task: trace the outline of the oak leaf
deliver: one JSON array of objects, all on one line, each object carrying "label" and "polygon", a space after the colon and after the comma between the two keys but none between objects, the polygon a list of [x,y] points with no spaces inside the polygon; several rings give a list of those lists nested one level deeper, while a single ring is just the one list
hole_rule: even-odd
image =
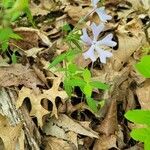
[{"label": "oak leaf", "polygon": [[55,101],[58,96],[63,100],[67,99],[68,97],[65,91],[61,90],[60,92],[59,87],[61,80],[60,78],[55,78],[53,82],[53,87],[48,90],[43,90],[42,93],[36,93],[32,90],[28,88],[24,87],[19,91],[19,94],[18,99],[16,105],[17,108],[19,108],[22,104],[25,98],[29,98],[32,106],[30,114],[30,116],[34,116],[37,117],[39,126],[42,126],[42,117],[47,114],[50,113],[49,111],[42,107],[41,102],[41,100],[46,99],[51,101],[53,105],[53,109],[52,110],[51,116],[55,115],[57,119],[58,115],[57,114],[57,109]]}]

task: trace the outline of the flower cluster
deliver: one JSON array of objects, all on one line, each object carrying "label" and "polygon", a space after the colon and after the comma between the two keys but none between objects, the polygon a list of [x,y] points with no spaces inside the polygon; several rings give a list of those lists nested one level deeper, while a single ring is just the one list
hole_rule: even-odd
[{"label": "flower cluster", "polygon": [[113,34],[108,34],[107,36],[100,40],[98,40],[98,38],[100,34],[104,29],[104,23],[108,22],[107,21],[107,20],[111,20],[112,18],[111,16],[106,14],[104,7],[97,8],[97,4],[99,0],[92,0],[93,10],[92,9],[93,14],[95,11],[98,15],[100,19],[103,23],[101,23],[98,25],[97,26],[94,22],[92,23],[91,23],[90,27],[92,31],[93,37],[93,39],[90,38],[87,32],[87,30],[86,28],[82,29],[83,35],[81,36],[81,40],[89,47],[88,51],[86,51],[83,55],[85,59],[90,58],[92,62],[97,61],[95,60],[99,57],[101,62],[104,63],[106,63],[106,58],[112,57],[112,53],[101,48],[105,46],[112,47],[116,46],[117,43],[113,41],[112,42]]}]

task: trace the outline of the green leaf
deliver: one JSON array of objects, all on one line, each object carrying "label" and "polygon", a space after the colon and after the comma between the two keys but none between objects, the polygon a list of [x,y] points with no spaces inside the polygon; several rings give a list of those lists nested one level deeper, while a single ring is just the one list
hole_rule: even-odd
[{"label": "green leaf", "polygon": [[126,118],[131,121],[135,123],[141,124],[145,124],[149,126],[150,126],[150,111],[148,110],[129,110],[125,115]]},{"label": "green leaf", "polygon": [[80,41],[79,43],[80,39],[81,34],[80,36],[79,31],[72,31],[74,32],[70,32],[66,38],[66,41],[71,44],[72,42],[81,52],[82,49],[80,45]]},{"label": "green leaf", "polygon": [[14,33],[11,33],[9,37],[13,39],[20,40],[23,38],[17,34],[13,32]]},{"label": "green leaf", "polygon": [[83,92],[84,90],[84,94],[88,97],[91,97],[92,93],[92,86],[90,84],[86,84],[84,87]]},{"label": "green leaf", "polygon": [[146,78],[150,78],[150,55],[145,55],[147,56],[143,56],[141,60],[141,62],[137,63],[135,66],[135,67],[139,72],[140,73]]},{"label": "green leaf", "polygon": [[83,76],[85,82],[88,82],[86,83],[90,82],[91,78],[91,73],[88,69],[84,69],[82,76]]},{"label": "green leaf", "polygon": [[11,18],[11,22],[15,22],[13,21],[17,20],[21,13],[20,11],[16,11],[12,13]]},{"label": "green leaf", "polygon": [[11,38],[16,39],[22,39],[18,34],[14,33],[12,29],[10,28],[1,28],[0,31],[0,41],[3,42],[7,41]]},{"label": "green leaf", "polygon": [[79,50],[83,50],[82,49],[78,40],[74,39],[72,39],[71,41]]},{"label": "green leaf", "polygon": [[102,100],[98,102],[98,104],[100,107],[101,108],[104,106],[105,102],[105,100]]},{"label": "green leaf", "polygon": [[20,11],[21,12],[25,10],[23,9],[29,8],[29,0],[16,0],[11,10],[9,11],[11,12]]},{"label": "green leaf", "polygon": [[10,36],[13,32],[11,28],[0,28],[0,42],[4,42],[9,40]]},{"label": "green leaf", "polygon": [[94,101],[95,100],[90,97],[86,97],[86,100],[89,107],[95,112],[99,111],[97,109],[97,107],[96,102]]},{"label": "green leaf", "polygon": [[90,85],[94,87],[95,88],[101,89],[104,90],[109,89],[109,86],[108,85],[98,81],[93,81],[89,83],[91,84]]},{"label": "green leaf", "polygon": [[11,7],[13,8],[7,9],[5,17],[8,19],[10,20],[8,21],[15,21],[21,14],[26,13],[28,16],[29,14],[28,15],[29,9],[29,0],[15,0],[15,2],[13,6]]},{"label": "green leaf", "polygon": [[59,55],[54,59],[52,63],[50,63],[48,68],[51,68],[55,66],[61,62],[66,58],[66,53],[62,53],[64,54]]},{"label": "green leaf", "polygon": [[68,65],[68,70],[69,72],[74,74],[77,70],[78,70],[77,65],[71,63],[71,64]]},{"label": "green leaf", "polygon": [[62,30],[66,32],[71,31],[71,28],[69,24],[65,24],[62,28]]},{"label": "green leaf", "polygon": [[144,142],[144,150],[149,150],[150,148],[150,141],[149,143],[150,139],[150,128],[140,128],[136,129],[133,129],[131,132],[131,137],[135,140],[142,142]]},{"label": "green leaf", "polygon": [[17,63],[17,58],[15,52],[16,52],[15,50],[11,56],[12,63],[15,64]]},{"label": "green leaf", "polygon": [[85,82],[82,78],[76,77],[73,78],[69,80],[68,79],[68,84],[73,87],[77,86],[82,87],[84,87],[86,83]]},{"label": "green leaf", "polygon": [[150,137],[144,141],[144,150],[149,150],[150,148],[150,144],[149,140],[150,142]]},{"label": "green leaf", "polygon": [[68,51],[67,54],[66,59],[67,57],[67,61],[72,62],[70,61],[74,60],[75,56],[80,52],[76,49],[72,49]]},{"label": "green leaf", "polygon": [[13,0],[2,0],[2,6],[6,9],[11,8],[13,5],[15,1]]},{"label": "green leaf", "polygon": [[27,8],[24,8],[24,12],[25,12],[30,23],[35,27],[35,22],[33,21],[33,17],[29,7],[25,7]]},{"label": "green leaf", "polygon": [[7,50],[8,46],[8,45],[10,38],[17,39],[21,39],[21,38],[18,34],[14,33],[12,29],[10,28],[1,28],[0,31],[0,41],[2,49],[3,52]]},{"label": "green leaf", "polygon": [[66,92],[68,95],[69,96],[71,96],[72,91],[72,87],[70,85],[68,81],[70,80],[66,79],[65,79],[63,83],[64,83],[64,87]]},{"label": "green leaf", "polygon": [[2,52],[5,52],[8,48],[8,41],[4,41],[6,42],[3,42],[1,46],[2,50]]},{"label": "green leaf", "polygon": [[145,142],[148,138],[150,141],[150,128],[140,128],[136,129],[133,129],[131,133],[131,137],[136,140],[141,142]]},{"label": "green leaf", "polygon": [[57,56],[53,61],[54,62],[50,63],[49,68],[51,68],[55,66],[61,62],[66,59],[70,61],[74,58],[77,52],[76,52],[71,49],[72,50],[70,50],[67,52]]}]

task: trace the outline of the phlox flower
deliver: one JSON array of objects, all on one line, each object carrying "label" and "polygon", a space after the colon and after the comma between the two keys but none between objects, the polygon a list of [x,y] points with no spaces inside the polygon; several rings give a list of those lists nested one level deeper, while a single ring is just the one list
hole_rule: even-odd
[{"label": "phlox flower", "polygon": [[92,6],[94,7],[93,10],[95,11],[92,11],[97,13],[99,17],[102,22],[107,22],[107,20],[111,20],[113,18],[109,15],[107,15],[107,13],[105,11],[105,7],[102,7],[98,8],[97,6],[97,2],[98,4],[99,0],[91,0]]},{"label": "phlox flower", "polygon": [[95,60],[99,57],[101,62],[104,63],[106,63],[106,58],[112,57],[112,53],[101,48],[103,46],[113,47],[116,46],[116,42],[112,41],[113,35],[112,33],[111,35],[111,33],[107,35],[107,36],[100,40],[98,40],[99,35],[104,29],[104,24],[99,24],[98,26],[94,23],[92,23],[90,27],[91,27],[93,35],[93,39],[90,38],[87,32],[87,29],[85,28],[82,29],[83,35],[82,34],[81,39],[88,47],[89,45],[89,49],[84,53],[83,54],[83,55],[85,59],[90,58],[92,62],[97,61]]}]

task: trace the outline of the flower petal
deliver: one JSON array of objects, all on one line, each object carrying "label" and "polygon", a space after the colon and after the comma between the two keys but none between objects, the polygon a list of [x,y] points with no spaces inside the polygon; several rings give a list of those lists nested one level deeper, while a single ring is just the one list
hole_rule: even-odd
[{"label": "flower petal", "polygon": [[97,47],[96,46],[96,50],[99,56],[100,60],[102,63],[106,63],[106,59],[112,57],[114,55],[112,53],[108,51],[104,51],[104,50]]},{"label": "flower petal", "polygon": [[111,47],[117,46],[115,45],[118,44],[114,41],[112,41],[113,35],[114,34],[109,34],[101,40],[97,42],[97,45],[105,45]]},{"label": "flower petal", "polygon": [[95,46],[93,44],[89,49],[89,50],[84,53],[83,52],[83,57],[86,59],[90,58],[92,62],[96,61],[97,58],[94,53]]},{"label": "flower petal", "polygon": [[87,29],[85,27],[83,30],[82,28],[83,35],[80,37],[82,41],[86,43],[87,45],[91,45],[92,44],[92,40],[91,39],[88,35],[87,33]]},{"label": "flower petal", "polygon": [[92,5],[95,7],[97,7],[97,2],[98,4],[99,0],[91,0]]},{"label": "flower petal", "polygon": [[91,27],[94,38],[94,39],[92,40],[97,41],[99,35],[104,29],[104,24],[99,24],[98,26],[93,22],[91,25]]},{"label": "flower petal", "polygon": [[112,18],[112,16],[106,14],[108,13],[105,12],[105,8],[103,7],[99,7],[101,8],[97,8],[95,12],[97,13],[101,21],[106,22],[108,21],[106,20],[111,20]]}]

